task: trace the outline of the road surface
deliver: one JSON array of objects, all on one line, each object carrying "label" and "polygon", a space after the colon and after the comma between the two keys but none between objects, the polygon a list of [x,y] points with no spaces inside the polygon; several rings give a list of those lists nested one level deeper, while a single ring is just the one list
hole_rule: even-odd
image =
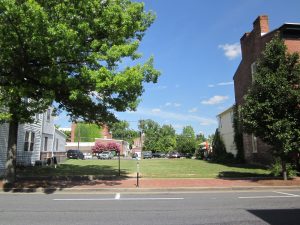
[{"label": "road surface", "polygon": [[300,224],[300,190],[289,190],[259,191],[255,190],[243,191],[188,192],[166,193],[103,193],[99,192],[89,193],[61,193],[51,194],[33,193],[29,194],[15,193],[0,193],[0,224],[24,225],[47,224],[54,224],[58,225],[65,224],[71,225],[84,224],[131,225],[169,225],[234,224],[238,225],[245,224],[259,224],[285,225]]}]

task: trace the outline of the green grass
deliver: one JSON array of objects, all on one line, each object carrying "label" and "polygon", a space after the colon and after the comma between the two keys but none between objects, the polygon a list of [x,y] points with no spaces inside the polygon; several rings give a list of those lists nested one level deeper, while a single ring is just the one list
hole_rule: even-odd
[{"label": "green grass", "polygon": [[[200,160],[184,159],[149,159],[140,161],[132,160],[121,160],[121,175],[126,176],[133,176],[136,174],[137,162],[139,162],[141,176],[145,178],[213,178],[222,177],[226,178],[233,177],[231,178],[240,177],[262,177],[269,176],[269,171],[264,169],[251,166],[241,165],[222,165]],[[118,175],[118,160],[66,160],[65,162],[59,165],[56,169],[52,167],[39,167],[27,168],[19,173],[24,176],[80,176],[84,175],[107,176],[114,176]]]}]

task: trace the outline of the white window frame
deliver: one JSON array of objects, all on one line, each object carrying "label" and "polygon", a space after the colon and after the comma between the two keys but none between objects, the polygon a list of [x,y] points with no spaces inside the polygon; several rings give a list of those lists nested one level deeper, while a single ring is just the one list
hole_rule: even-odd
[{"label": "white window frame", "polygon": [[50,122],[51,116],[51,109],[47,109],[46,116],[46,118],[47,122]]},{"label": "white window frame", "polygon": [[33,151],[34,149],[34,148],[35,132],[31,131],[25,131],[24,149],[24,151],[28,152],[29,151]]},{"label": "white window frame", "polygon": [[42,150],[47,151],[48,151],[48,137],[45,137],[44,140],[44,149]]},{"label": "white window frame", "polygon": [[252,135],[252,139],[251,137],[252,141],[252,153],[257,153],[258,152],[257,145],[257,138],[253,133]]},{"label": "white window frame", "polygon": [[254,81],[254,74],[256,73],[257,69],[257,63],[255,62],[254,61],[251,65],[251,70],[252,84]]}]

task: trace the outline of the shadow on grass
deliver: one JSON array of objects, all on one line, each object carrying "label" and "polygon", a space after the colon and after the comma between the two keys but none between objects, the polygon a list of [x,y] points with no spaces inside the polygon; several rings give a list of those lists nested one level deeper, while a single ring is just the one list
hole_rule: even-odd
[{"label": "shadow on grass", "polygon": [[251,177],[251,180],[256,181],[262,179],[268,179],[273,178],[271,179],[276,179],[275,177],[269,174],[264,174],[256,173],[246,172],[228,171],[221,171],[223,172],[219,172],[218,178],[225,179],[240,179],[244,178],[245,179],[250,179]]},{"label": "shadow on grass", "polygon": [[124,170],[120,170],[120,175],[119,170],[107,165],[87,165],[83,166],[75,165],[68,165],[64,164],[57,167],[59,168],[49,167],[32,167],[22,168],[17,170],[17,182],[13,184],[5,183],[3,186],[3,192],[12,192],[31,193],[36,192],[41,188],[45,194],[51,194],[57,191],[60,191],[66,188],[78,187],[87,185],[90,187],[94,186],[107,187],[113,187],[122,184],[122,181],[129,178],[128,172]]},{"label": "shadow on grass", "polygon": [[240,163],[224,163],[212,161],[206,161],[212,164],[222,165],[225,166],[234,168],[251,169],[268,169],[268,167],[261,165],[248,164]]}]

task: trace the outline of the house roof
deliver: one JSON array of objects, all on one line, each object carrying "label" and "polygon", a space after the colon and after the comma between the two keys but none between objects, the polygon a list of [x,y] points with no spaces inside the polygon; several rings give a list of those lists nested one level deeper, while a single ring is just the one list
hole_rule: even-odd
[{"label": "house roof", "polygon": [[217,115],[217,117],[219,117],[224,114],[228,112],[233,110],[234,105],[232,105],[232,106],[228,108],[222,112]]}]

